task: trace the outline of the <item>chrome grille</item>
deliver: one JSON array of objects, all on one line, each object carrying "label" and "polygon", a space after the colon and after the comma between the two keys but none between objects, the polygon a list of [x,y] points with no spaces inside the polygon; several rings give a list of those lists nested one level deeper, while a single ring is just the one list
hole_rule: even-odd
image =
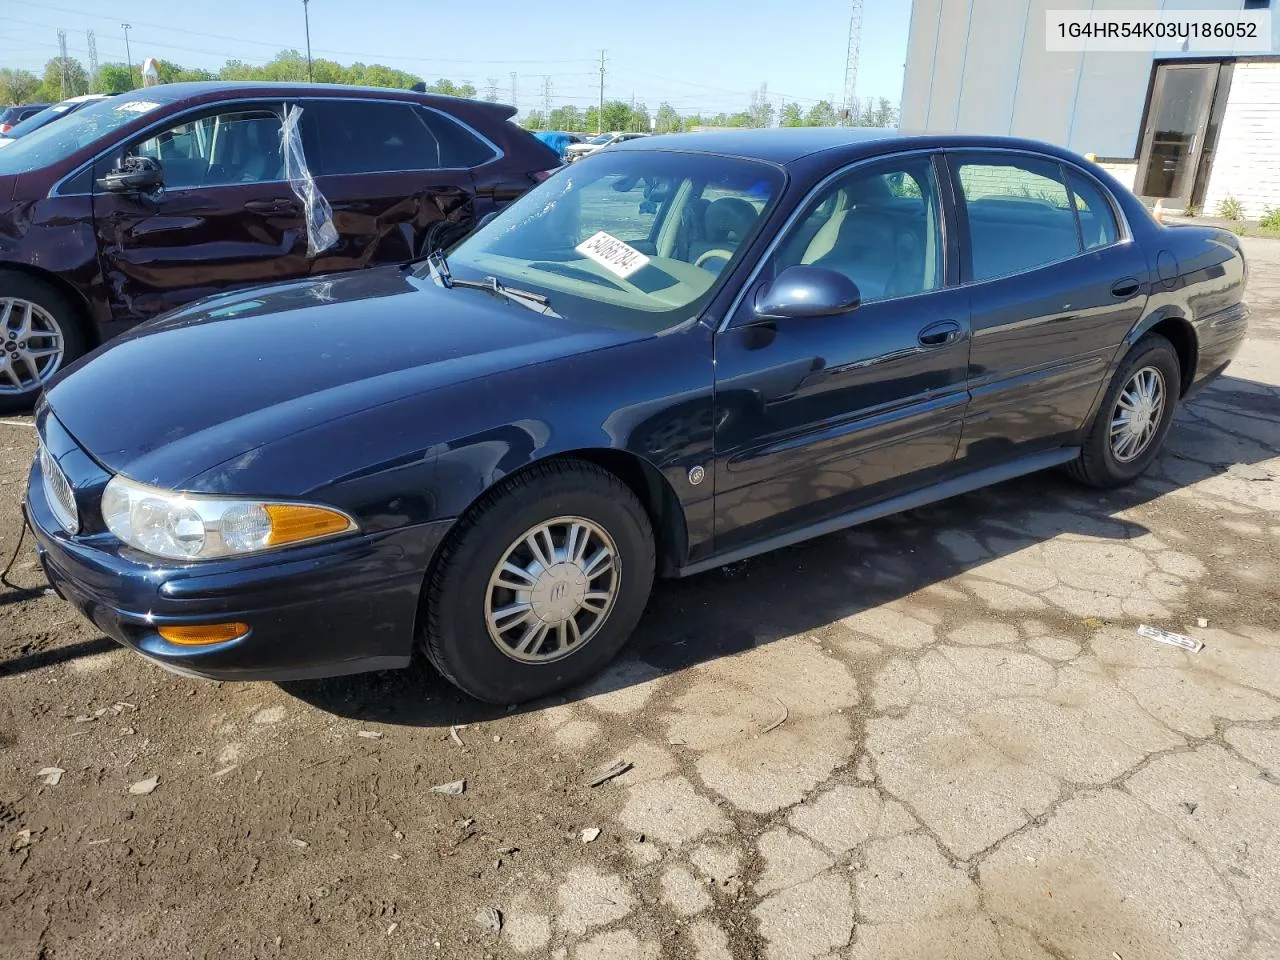
[{"label": "chrome grille", "polygon": [[67,532],[74,533],[78,531],[79,524],[78,511],[74,495],[71,486],[54,458],[41,443],[39,452],[44,494],[58,522]]}]

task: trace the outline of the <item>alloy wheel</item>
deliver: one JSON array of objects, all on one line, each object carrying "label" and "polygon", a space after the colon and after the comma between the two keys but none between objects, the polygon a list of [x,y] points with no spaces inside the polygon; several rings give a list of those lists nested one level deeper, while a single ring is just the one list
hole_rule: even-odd
[{"label": "alloy wheel", "polygon": [[576,652],[598,632],[615,604],[620,586],[621,560],[616,543],[602,527],[581,517],[559,517],[531,527],[507,548],[490,576],[485,603],[486,623],[491,640],[505,655],[525,663],[543,663],[557,660]]},{"label": "alloy wheel", "polygon": [[64,338],[58,323],[49,312],[38,304],[22,298],[0,298],[0,345],[3,349],[3,355],[0,359],[0,395],[19,395],[33,392],[50,379],[60,366],[64,355]]}]

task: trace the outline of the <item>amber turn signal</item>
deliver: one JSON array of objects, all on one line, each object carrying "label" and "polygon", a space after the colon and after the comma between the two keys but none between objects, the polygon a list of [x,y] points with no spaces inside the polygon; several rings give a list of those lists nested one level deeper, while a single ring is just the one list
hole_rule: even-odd
[{"label": "amber turn signal", "polygon": [[315,506],[287,504],[266,504],[263,508],[270,519],[271,529],[267,543],[271,546],[278,546],[322,537],[344,532],[354,525],[346,515]]},{"label": "amber turn signal", "polygon": [[159,627],[158,632],[161,637],[171,643],[181,645],[202,645],[218,643],[236,639],[249,633],[250,627],[244,623],[234,622],[229,623],[198,625],[168,625]]}]

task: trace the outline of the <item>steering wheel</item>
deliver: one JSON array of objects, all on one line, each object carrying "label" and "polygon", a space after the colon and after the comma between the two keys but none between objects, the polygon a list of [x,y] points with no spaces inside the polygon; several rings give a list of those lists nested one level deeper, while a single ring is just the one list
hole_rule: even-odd
[{"label": "steering wheel", "polygon": [[701,268],[707,260],[719,257],[723,259],[727,262],[733,258],[733,252],[722,248],[715,248],[705,252],[697,257],[693,266]]}]

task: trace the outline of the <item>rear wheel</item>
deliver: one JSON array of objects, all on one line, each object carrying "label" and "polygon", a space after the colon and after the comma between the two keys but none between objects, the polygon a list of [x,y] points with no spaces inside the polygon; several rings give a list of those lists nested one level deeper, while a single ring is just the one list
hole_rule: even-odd
[{"label": "rear wheel", "polygon": [[1181,372],[1179,359],[1171,343],[1161,336],[1153,334],[1143,338],[1130,351],[1118,370],[1104,398],[1077,460],[1068,465],[1069,472],[1079,481],[1098,488],[1111,488],[1127,484],[1143,473],[1158,454],[1171,425],[1180,390]]},{"label": "rear wheel", "polygon": [[475,698],[494,703],[517,703],[546,695],[592,676],[613,658],[631,634],[646,604],[654,576],[655,546],[647,514],[630,489],[613,474],[580,461],[555,461],[532,467],[486,494],[457,524],[427,584],[424,650],[445,677]]},{"label": "rear wheel", "polygon": [[45,281],[22,273],[6,272],[0,276],[0,368],[0,412],[8,413],[30,408],[46,384],[59,370],[82,354],[87,346],[78,310],[64,293]]}]

